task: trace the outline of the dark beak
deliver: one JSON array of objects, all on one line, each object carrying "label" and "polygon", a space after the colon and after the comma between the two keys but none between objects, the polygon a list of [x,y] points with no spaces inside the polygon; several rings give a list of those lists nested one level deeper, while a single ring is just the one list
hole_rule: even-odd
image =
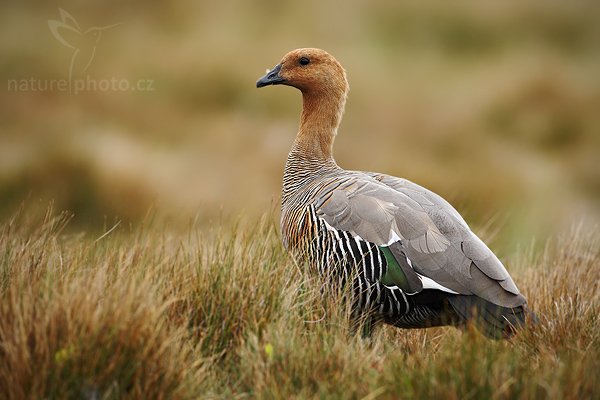
[{"label": "dark beak", "polygon": [[270,71],[256,82],[256,87],[259,88],[270,85],[282,84],[286,80],[278,75],[281,69],[282,65],[278,64]]}]

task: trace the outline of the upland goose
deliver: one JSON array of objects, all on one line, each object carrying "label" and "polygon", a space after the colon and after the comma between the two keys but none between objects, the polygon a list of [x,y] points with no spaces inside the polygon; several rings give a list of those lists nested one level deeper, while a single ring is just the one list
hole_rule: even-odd
[{"label": "upland goose", "polygon": [[470,320],[488,337],[497,338],[508,337],[526,321],[526,300],[499,259],[471,230],[459,213],[442,197],[408,180],[378,173],[351,171],[339,168],[332,155],[332,147],[342,116],[349,87],[344,69],[334,57],[320,49],[304,48],[288,52],[278,64],[255,84],[258,88],[270,85],[289,85],[302,91],[303,101],[299,130],[287,159],[283,176],[281,230],[285,247],[297,256],[315,266],[320,273],[331,275],[343,283],[350,282],[354,293],[355,309],[369,320],[369,327],[381,321],[402,328],[421,328],[444,325],[464,326]]}]

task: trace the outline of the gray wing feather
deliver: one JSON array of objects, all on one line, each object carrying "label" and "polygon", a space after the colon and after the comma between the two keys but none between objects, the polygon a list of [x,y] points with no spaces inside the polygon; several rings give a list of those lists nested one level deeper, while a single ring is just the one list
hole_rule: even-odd
[{"label": "gray wing feather", "polygon": [[321,199],[316,203],[317,212],[329,225],[349,232],[378,245],[401,246],[412,262],[415,271],[458,293],[465,294],[475,294],[498,305],[513,307],[524,304],[525,300],[502,264],[489,248],[473,233],[458,212],[440,196],[407,180],[379,174],[353,173],[351,183],[339,186],[325,199]]}]

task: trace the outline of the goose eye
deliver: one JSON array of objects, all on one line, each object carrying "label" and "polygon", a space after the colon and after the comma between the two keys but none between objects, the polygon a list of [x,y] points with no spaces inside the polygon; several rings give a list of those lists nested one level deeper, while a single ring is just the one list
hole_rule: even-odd
[{"label": "goose eye", "polygon": [[302,57],[299,59],[299,63],[304,66],[309,64],[310,62],[310,60],[309,59],[305,57]]}]

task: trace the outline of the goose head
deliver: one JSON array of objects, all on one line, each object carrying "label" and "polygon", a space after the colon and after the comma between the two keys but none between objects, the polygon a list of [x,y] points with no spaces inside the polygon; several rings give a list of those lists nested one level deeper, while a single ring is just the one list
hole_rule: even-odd
[{"label": "goose head", "polygon": [[305,94],[319,93],[320,94],[345,94],[348,89],[348,84],[345,71],[338,61],[332,56],[324,50],[313,48],[302,48],[291,51],[284,56],[281,62],[256,82],[257,89],[265,86],[282,84],[294,87],[298,89]]}]

